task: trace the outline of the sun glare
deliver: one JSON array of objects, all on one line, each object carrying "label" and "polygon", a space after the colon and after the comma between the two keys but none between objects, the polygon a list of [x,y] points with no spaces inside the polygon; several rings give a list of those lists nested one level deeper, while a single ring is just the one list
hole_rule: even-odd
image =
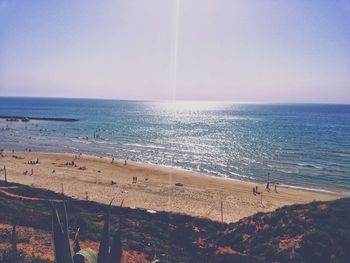
[{"label": "sun glare", "polygon": [[220,109],[226,107],[231,103],[225,102],[205,101],[187,101],[173,100],[175,101],[171,101],[163,102],[161,103],[161,107],[167,109],[165,110],[178,111],[205,111],[215,109]]}]

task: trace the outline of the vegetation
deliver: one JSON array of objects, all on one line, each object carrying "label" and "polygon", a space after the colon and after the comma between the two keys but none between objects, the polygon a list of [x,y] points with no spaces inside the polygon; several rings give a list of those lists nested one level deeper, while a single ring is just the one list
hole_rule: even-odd
[{"label": "vegetation", "polygon": [[348,262],[350,255],[349,246],[350,248],[350,200],[346,198],[328,202],[314,202],[304,205],[299,205],[287,206],[270,213],[259,213],[235,223],[230,224],[223,235],[216,236],[213,240],[222,246],[226,245],[234,248],[242,253],[253,255],[267,262]]},{"label": "vegetation", "polygon": [[[120,215],[123,215],[122,225],[121,246],[123,250],[123,255],[130,255],[134,258],[141,257],[145,260],[141,262],[151,261],[156,258],[161,262],[193,262],[200,261],[205,262],[209,254],[207,249],[195,245],[198,239],[206,239],[217,231],[223,231],[227,225],[205,219],[178,214],[165,212],[149,213],[145,210],[116,206],[110,206],[110,234],[118,230]],[[91,243],[97,244],[102,239],[104,214],[109,206],[94,202],[77,200],[46,190],[11,183],[11,193],[26,197],[44,197],[48,199],[65,200],[67,209],[69,237],[73,241],[78,228],[81,248],[91,247]],[[29,228],[34,228],[36,233],[32,235],[40,235],[41,239],[45,239],[45,235],[50,235],[49,242],[51,242],[52,206],[48,201],[38,200],[30,200],[15,198],[6,195],[0,191],[0,229],[2,224],[12,225],[15,221],[18,226]],[[57,205],[58,214],[64,215],[63,207]],[[29,234],[22,233],[18,236],[24,236]],[[139,262],[130,260],[128,262]],[[50,243],[46,247],[51,247]]]},{"label": "vegetation", "polygon": [[68,219],[65,205],[63,202],[63,209],[64,213],[62,222],[60,219],[56,208],[52,208],[52,229],[55,253],[55,263],[84,263],[84,259],[91,263],[120,263],[122,254],[121,241],[121,216],[119,220],[119,228],[115,232],[113,240],[110,247],[110,232],[109,234],[110,210],[111,202],[106,213],[104,223],[103,231],[98,253],[90,248],[80,249],[79,240],[79,230],[77,231],[74,242],[74,256],[72,257],[69,240],[68,225]]},{"label": "vegetation", "polygon": [[[270,213],[258,213],[234,223],[226,224],[180,214],[160,212],[153,214],[141,209],[132,209],[120,206],[104,205],[89,201],[80,201],[49,191],[16,184],[8,184],[11,196],[0,190],[0,262],[20,263],[24,262],[35,263],[53,262],[54,258],[51,242],[54,242],[57,263],[65,262],[83,262],[83,257],[93,262],[234,262],[347,262],[350,256],[350,199],[341,199],[329,202],[314,202],[304,205],[287,206]],[[35,253],[25,248],[31,247],[34,242],[48,252],[40,257],[51,255],[47,259],[42,259]],[[13,250],[18,250],[18,261],[13,256]],[[53,204],[39,198],[56,200]],[[74,241],[72,250],[68,240]],[[12,195],[26,197],[21,199]],[[32,201],[27,197],[36,197]],[[17,224],[17,231],[13,226]]]}]

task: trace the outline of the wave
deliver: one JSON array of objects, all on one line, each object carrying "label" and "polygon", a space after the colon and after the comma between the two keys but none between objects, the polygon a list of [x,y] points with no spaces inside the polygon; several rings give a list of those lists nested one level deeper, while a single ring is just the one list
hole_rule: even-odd
[{"label": "wave", "polygon": [[105,139],[103,140],[92,140],[92,142],[99,144],[114,145],[118,145],[118,144],[114,142],[110,142],[109,140]]},{"label": "wave", "polygon": [[85,144],[91,144],[91,141],[81,140],[71,139],[72,142],[75,142]]},{"label": "wave", "polygon": [[[142,152],[137,150],[131,149],[127,149],[128,152],[139,153],[140,153]],[[119,152],[118,150],[117,152]]]},{"label": "wave", "polygon": [[233,172],[229,172],[230,174],[241,178],[244,178],[252,180],[256,180],[256,178],[249,176],[240,174]]},{"label": "wave", "polygon": [[329,190],[321,188],[304,187],[300,186],[291,185],[285,184],[280,184],[278,185],[287,188],[302,190],[309,191],[313,192],[326,193],[334,195],[350,195],[350,191],[343,191]]},{"label": "wave", "polygon": [[165,147],[161,146],[154,145],[148,144],[144,145],[135,143],[136,144],[130,143],[126,143],[122,145],[126,146],[130,146],[139,147],[145,148],[160,149],[166,149]]},{"label": "wave", "polygon": [[322,169],[323,167],[307,163],[298,163],[295,165],[307,168],[318,169]]}]

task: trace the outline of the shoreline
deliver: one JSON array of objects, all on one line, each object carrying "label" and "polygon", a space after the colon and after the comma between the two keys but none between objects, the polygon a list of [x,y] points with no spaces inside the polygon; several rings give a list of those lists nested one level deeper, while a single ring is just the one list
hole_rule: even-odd
[{"label": "shoreline", "polygon": [[[83,154],[80,159],[75,159],[75,154],[68,153],[34,152],[15,151],[14,158],[10,151],[4,151],[4,156],[0,158],[0,169],[5,165],[8,175],[8,181],[15,182],[60,192],[64,184],[64,193],[77,199],[85,199],[87,194],[89,200],[107,203],[115,196],[117,202],[124,200],[125,205],[132,208],[142,208],[147,210],[168,211],[202,217],[220,221],[220,202],[224,203],[224,221],[228,223],[259,212],[266,212],[287,205],[310,202],[314,200],[332,200],[347,196],[343,194],[319,192],[301,189],[294,189],[287,186],[278,185],[276,194],[273,188],[275,184],[271,184],[271,191],[266,191],[265,185],[257,182],[242,181],[238,179],[219,177],[172,167],[167,167],[153,164],[130,161],[124,166],[124,160],[115,159],[113,164],[110,158]],[[261,194],[253,195],[252,186],[258,186]],[[39,158],[39,164],[31,165],[26,162]],[[139,178],[138,182],[133,184],[131,179],[135,176]],[[72,161],[76,162],[76,166],[65,165]],[[23,174],[26,170],[29,174],[33,168],[33,175]],[[0,180],[3,180],[3,171],[0,171]]]},{"label": "shoreline", "polygon": [[[156,169],[158,168],[173,169],[180,172],[190,173],[191,175],[202,176],[207,176],[211,178],[216,178],[216,179],[233,181],[235,182],[248,184],[252,187],[256,185],[263,185],[267,183],[259,180],[253,181],[247,181],[236,178],[232,178],[221,176],[217,176],[213,174],[203,173],[196,171],[188,170],[184,168],[174,166],[158,164],[128,160],[129,164],[144,166],[149,166]],[[350,196],[350,192],[347,192],[340,189],[338,193],[336,190],[331,190],[318,188],[304,187],[296,185],[292,185],[277,183],[278,188],[294,189],[294,190],[310,192],[311,193],[331,195],[337,197],[343,197]],[[71,154],[74,158],[75,153],[61,152],[48,152],[38,151],[32,153],[43,154],[56,154],[61,155],[59,154],[70,156]],[[89,154],[84,153],[83,155],[86,157],[95,158],[99,158],[103,160],[110,160],[111,157],[104,156],[100,156]],[[124,159],[115,159],[116,162],[124,162]],[[277,184],[272,181],[269,183],[273,186]],[[19,152],[24,152],[22,151],[16,151]]]},{"label": "shoreline", "polygon": [[[177,171],[189,173],[192,175],[201,176],[206,176],[211,177],[222,180],[230,180],[240,183],[245,183],[251,185],[251,186],[256,185],[262,185],[267,183],[260,180],[251,181],[242,179],[219,176],[212,174],[204,173],[196,171],[190,170],[185,169],[185,168],[167,165],[157,164],[146,162],[141,162],[129,160],[127,162],[135,165],[148,166],[154,168],[158,168],[173,169]],[[269,184],[273,185],[277,184],[278,188],[294,189],[294,190],[310,192],[311,193],[331,195],[337,197],[343,197],[350,196],[350,191],[335,189],[330,190],[326,189],[318,188],[306,187],[295,185],[276,183],[272,180]],[[70,155],[74,156],[74,153],[62,152],[48,152],[38,151],[33,153],[44,154],[56,154]],[[104,156],[100,156],[89,154],[84,153],[85,157],[95,158],[99,158],[105,160],[110,160],[111,157]],[[124,162],[124,159],[115,159],[115,161]],[[21,152],[20,150],[16,152]]]},{"label": "shoreline", "polygon": [[[187,169],[180,167],[168,165],[149,163],[151,162],[143,162],[135,161],[128,159],[128,163],[144,166],[149,166],[155,168],[159,168],[172,169],[183,172],[190,173],[194,175],[207,176],[219,179],[236,181],[241,183],[245,183],[253,185],[262,185],[267,183],[259,179],[252,180],[246,180],[237,178],[233,178],[206,173]],[[338,197],[350,197],[350,190],[338,189],[334,188],[330,189],[314,187],[286,184],[274,181],[270,181],[270,185],[274,185],[277,184],[278,188],[284,188],[291,189],[313,193],[330,195]],[[77,153],[68,152],[62,151],[53,152],[49,151],[42,151],[32,151],[32,153],[43,154],[54,154],[71,156],[78,155]],[[93,153],[82,153],[86,157],[98,158],[102,159],[109,160],[113,157],[109,156],[100,156]],[[25,152],[16,148],[14,148],[17,153]],[[124,162],[124,159],[119,159],[115,158],[115,161]],[[12,152],[9,150],[5,150],[3,151]]]},{"label": "shoreline", "polygon": [[[250,180],[252,181],[247,181],[236,178],[225,177],[223,176],[219,176],[212,174],[203,173],[196,171],[188,170],[184,168],[174,166],[164,165],[149,163],[145,163],[134,161],[128,161],[135,164],[148,165],[156,167],[161,167],[178,170],[180,171],[187,172],[201,176],[207,176],[212,177],[223,180],[230,180],[238,182],[245,183],[253,185],[261,184],[265,184],[265,182],[257,180],[256,181]],[[350,196],[350,190],[349,192],[341,190],[337,191],[338,190],[331,190],[319,188],[304,187],[296,185],[292,185],[284,184],[277,183],[278,187],[281,188],[293,189],[312,193],[325,194],[342,197],[345,196]],[[269,184],[274,185],[277,184],[272,181]],[[94,155],[85,155],[88,156],[94,157]],[[122,161],[121,159],[117,159],[118,161]],[[70,154],[68,153],[62,153],[65,154]],[[107,157],[101,157],[104,158],[109,158]]]},{"label": "shoreline", "polygon": [[[219,176],[212,174],[203,173],[186,169],[184,168],[168,165],[157,164],[149,163],[145,163],[134,161],[128,161],[135,164],[148,165],[156,167],[161,167],[178,170],[180,171],[192,173],[193,175],[213,177],[222,180],[230,180],[242,183],[246,183],[251,185],[251,186],[259,184],[260,185],[265,184],[267,183],[259,180],[252,181],[254,180],[249,181],[241,180],[237,178],[233,178],[221,176]],[[342,190],[338,190],[340,191],[339,193],[334,190],[329,190],[320,188],[316,188],[306,187],[295,185],[283,184],[277,183],[278,188],[284,188],[291,189],[308,192],[313,193],[322,194],[326,194],[341,197],[346,196],[350,196],[350,192],[346,192]],[[269,182],[271,185],[275,185],[274,181]],[[90,155],[86,154],[84,155],[94,157],[94,155]],[[118,159],[115,160],[122,161],[124,160]],[[101,157],[103,158],[107,158],[108,160],[108,157]],[[69,154],[67,153],[62,153],[65,154]],[[43,153],[45,152],[40,152]]]}]

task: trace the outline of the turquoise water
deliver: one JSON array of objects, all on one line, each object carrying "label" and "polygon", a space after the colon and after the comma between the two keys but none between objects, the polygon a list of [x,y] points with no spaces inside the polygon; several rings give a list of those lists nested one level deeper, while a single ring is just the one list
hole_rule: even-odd
[{"label": "turquoise water", "polygon": [[23,150],[30,147],[33,151],[50,151],[76,153],[80,152],[102,156],[106,156],[168,166],[206,173],[211,175],[253,181],[265,181],[270,172],[270,180],[284,185],[341,192],[350,192],[350,105],[318,105],[312,104],[272,105],[196,102],[183,102],[179,103],[105,100],[22,98],[4,98],[0,99],[0,115],[19,115],[41,117],[65,117],[80,118],[79,122],[70,123],[42,121],[18,122],[8,122],[0,119],[0,148]]}]

